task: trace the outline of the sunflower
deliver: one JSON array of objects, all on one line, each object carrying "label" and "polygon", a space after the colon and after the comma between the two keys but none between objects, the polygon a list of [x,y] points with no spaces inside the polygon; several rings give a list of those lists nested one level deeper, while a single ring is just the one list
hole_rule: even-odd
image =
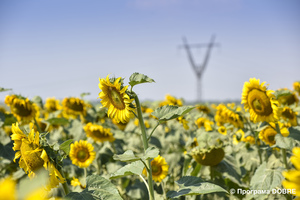
[{"label": "sunflower", "polygon": [[195,123],[198,127],[199,128],[204,127],[205,129],[205,131],[212,131],[212,126],[214,123],[208,119],[203,117],[198,118],[195,122]]},{"label": "sunflower", "polygon": [[175,97],[168,94],[165,96],[165,100],[160,103],[159,106],[161,107],[167,105],[181,106],[183,105],[182,100],[178,99]]},{"label": "sunflower", "polygon": [[241,129],[239,129],[233,136],[233,144],[235,144],[235,145],[242,141],[245,135],[244,131]]},{"label": "sunflower", "polygon": [[76,142],[71,144],[69,156],[73,164],[79,167],[84,168],[88,167],[93,161],[95,159],[96,153],[94,150],[94,148],[91,144],[86,141],[82,140],[78,141],[80,142],[76,141]]},{"label": "sunflower", "polygon": [[121,77],[117,78],[113,83],[109,78],[109,74],[106,78],[99,79],[100,82],[99,85],[100,90],[103,90],[99,93],[99,97],[101,100],[102,98],[101,103],[104,107],[108,108],[108,117],[113,118],[119,123],[120,122],[125,123],[129,121],[129,119],[133,118],[134,116],[135,109],[132,105],[132,103],[134,99],[131,99],[126,93],[128,86],[123,87],[122,84]]},{"label": "sunflower", "polygon": [[293,152],[293,156],[291,156],[290,160],[293,164],[295,168],[296,169],[288,170],[290,171],[285,171],[282,173],[286,180],[283,180],[282,183],[283,187],[287,189],[293,189],[295,190],[295,194],[292,194],[298,197],[300,197],[300,147],[294,147],[292,151]]},{"label": "sunflower", "polygon": [[106,141],[113,142],[115,139],[109,128],[105,128],[100,125],[89,123],[85,125],[84,128],[85,131],[87,136],[92,138],[95,140],[93,141],[104,142]]},{"label": "sunflower", "polygon": [[[157,182],[161,182],[168,174],[168,172],[169,166],[165,160],[166,159],[159,155],[151,161],[152,175],[153,181]],[[142,173],[146,176],[147,175],[147,171],[145,168]]]},{"label": "sunflower", "polygon": [[[276,143],[275,139],[276,133],[277,135],[276,124],[271,122],[269,125],[262,130],[261,130],[259,134],[259,138],[264,142],[270,146],[274,145]],[[281,134],[285,137],[287,137],[289,135],[289,131],[288,131],[287,127],[285,127],[283,123],[278,122],[278,123],[280,130]]]},{"label": "sunflower", "polygon": [[219,164],[223,159],[225,155],[225,153],[222,147],[214,147],[207,149],[200,149],[196,147],[197,148],[192,149],[192,150],[191,154],[194,160],[198,163],[205,166],[215,166]]},{"label": "sunflower", "polygon": [[182,116],[181,116],[177,118],[176,118],[178,122],[179,120],[179,124],[180,122],[183,126],[185,130],[189,130],[188,121]]},{"label": "sunflower", "polygon": [[299,101],[298,96],[297,98],[296,92],[294,92],[288,89],[284,88],[282,89],[280,89],[275,92],[284,92],[287,94],[285,95],[279,96],[278,98],[278,102],[282,105],[291,105],[295,103],[297,104]]},{"label": "sunflower", "polygon": [[17,199],[16,190],[16,182],[10,177],[8,177],[1,180],[0,181],[0,200],[15,200]]},{"label": "sunflower", "polygon": [[297,81],[293,83],[293,88],[297,93],[298,91],[299,96],[300,94],[300,81]]},{"label": "sunflower", "polygon": [[227,135],[227,130],[225,126],[221,126],[218,128],[218,132],[223,135]]},{"label": "sunflower", "polygon": [[11,110],[11,113],[16,117],[19,122],[22,122],[27,123],[39,117],[39,110],[38,106],[34,103],[30,102],[28,98],[24,99],[15,97],[11,102],[10,106]]},{"label": "sunflower", "polygon": [[59,110],[62,110],[62,105],[61,107],[60,102],[59,100],[54,98],[54,97],[50,98],[47,98],[44,106],[45,108],[45,118],[48,118],[49,114],[55,112]]},{"label": "sunflower", "polygon": [[15,98],[17,98],[17,96],[15,95],[8,95],[6,96],[4,101],[7,106],[10,106]]},{"label": "sunflower", "polygon": [[69,97],[71,98],[64,98],[62,102],[63,108],[63,115],[67,118],[76,118],[79,116],[85,116],[86,114],[86,105],[84,101],[78,98],[74,97]]},{"label": "sunflower", "polygon": [[278,101],[276,100],[272,90],[267,90],[266,86],[264,86],[265,82],[264,82],[260,84],[260,79],[250,78],[249,82],[245,82],[244,87],[243,85],[242,99],[241,103],[244,104],[245,111],[249,110],[250,114],[250,119],[254,122],[266,121],[267,122],[273,122],[278,120]]},{"label": "sunflower", "polygon": [[126,127],[128,124],[128,122],[124,123],[120,122],[119,123],[115,121],[117,120],[113,119],[112,120],[113,124],[115,124],[120,130],[124,131]]},{"label": "sunflower", "polygon": [[297,126],[298,124],[297,119],[297,115],[298,113],[293,111],[290,107],[286,106],[281,110],[281,116],[284,120],[288,121],[288,123],[292,126]]},{"label": "sunflower", "polygon": [[[28,136],[23,133],[19,127],[17,123],[12,125],[12,130],[13,134],[11,135],[11,139],[14,140],[13,149],[16,153],[15,155],[14,162],[16,162],[16,159],[19,159],[19,165],[25,172],[30,178],[34,177],[37,170],[44,168],[49,171],[50,182],[48,186],[45,186],[49,189],[56,187],[61,183],[65,183],[65,180],[52,162],[50,162],[49,158],[45,150],[41,147],[39,143],[40,139],[39,136],[39,132],[35,132],[32,127]],[[33,126],[31,123],[31,127]]]},{"label": "sunflower", "polygon": [[200,112],[202,112],[206,114],[209,114],[210,112],[210,110],[208,106],[204,105],[196,105],[196,109]]},{"label": "sunflower", "polygon": [[221,126],[225,124],[225,123],[229,123],[233,125],[238,128],[243,128],[244,126],[244,122],[243,124],[242,119],[238,113],[241,109],[240,107],[236,107],[235,104],[228,104],[227,106],[223,104],[219,104],[216,108],[217,109],[215,117],[215,121],[217,122],[217,125]]}]

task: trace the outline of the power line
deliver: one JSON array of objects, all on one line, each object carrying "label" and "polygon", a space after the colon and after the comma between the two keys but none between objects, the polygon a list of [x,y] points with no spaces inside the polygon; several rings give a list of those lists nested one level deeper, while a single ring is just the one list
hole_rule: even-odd
[{"label": "power line", "polygon": [[[185,49],[187,53],[188,59],[196,75],[197,81],[197,101],[199,101],[199,103],[202,99],[202,84],[201,82],[204,71],[206,69],[212,48],[215,47],[220,46],[218,43],[214,43],[215,39],[215,37],[213,34],[209,43],[195,44],[188,44],[187,40],[184,36],[182,39],[183,41],[183,45],[179,46],[179,48],[183,48]],[[204,47],[208,48],[207,49],[204,59],[202,63],[202,64],[197,65],[194,60],[192,55],[191,48],[202,48]]]}]

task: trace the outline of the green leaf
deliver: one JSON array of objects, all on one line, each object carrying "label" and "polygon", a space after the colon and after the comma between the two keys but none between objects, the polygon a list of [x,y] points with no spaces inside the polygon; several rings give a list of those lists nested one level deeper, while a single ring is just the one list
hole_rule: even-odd
[{"label": "green leaf", "polygon": [[272,148],[277,147],[283,149],[285,149],[292,150],[294,146],[295,147],[297,142],[296,141],[296,140],[290,137],[284,137],[280,134],[276,134],[275,137],[276,144],[272,146]]},{"label": "green leaf", "polygon": [[77,192],[73,192],[69,193],[66,197],[67,199],[76,200],[122,200],[122,199],[115,185],[113,184],[108,180],[98,175],[92,175],[87,177],[87,187],[83,191],[79,193]]},{"label": "green leaf", "polygon": [[131,162],[136,161],[140,159],[139,157],[135,156],[132,150],[128,150],[126,151],[122,154],[118,155],[115,154],[113,157],[114,160],[125,162]]},{"label": "green leaf", "polygon": [[285,96],[292,95],[292,92],[288,90],[280,89],[282,90],[276,90],[274,93],[274,94],[278,100],[279,97]]},{"label": "green leaf", "polygon": [[196,107],[190,106],[184,106],[180,107],[171,105],[165,105],[167,106],[160,107],[156,109],[155,110],[155,111],[151,113],[153,116],[157,117],[160,122],[162,122],[177,118],[183,115],[184,115],[189,112]]},{"label": "green leaf", "polygon": [[159,154],[159,149],[158,149],[154,147],[150,147],[146,149],[145,154],[142,158],[146,160],[152,159],[158,156]]},{"label": "green leaf", "polygon": [[64,151],[66,155],[69,155],[70,149],[70,145],[73,141],[73,139],[70,139],[62,143],[59,147],[60,150]]},{"label": "green leaf", "polygon": [[115,160],[125,162],[131,162],[136,161],[141,159],[146,160],[152,159],[158,156],[159,152],[160,151],[156,148],[154,147],[150,147],[146,149],[145,154],[144,154],[140,156],[134,154],[132,150],[128,150],[126,151],[122,154],[118,155],[114,155],[113,158]]},{"label": "green leaf", "polygon": [[154,80],[150,78],[146,75],[142,74],[135,72],[137,73],[133,73],[130,77],[129,80],[130,80],[129,84],[133,87],[135,85],[143,83],[150,83],[155,82]]},{"label": "green leaf", "polygon": [[111,175],[110,179],[114,179],[130,175],[141,175],[143,170],[145,166],[144,165],[141,161],[136,161],[129,164],[128,164],[121,168]]},{"label": "green leaf", "polygon": [[9,89],[0,87],[0,92],[3,92],[12,90],[13,89]]},{"label": "green leaf", "polygon": [[258,167],[250,182],[250,188],[254,190],[254,189],[261,190],[270,190],[281,186],[281,183],[284,178],[282,174],[283,168],[279,167],[279,168],[272,169],[268,169],[267,167],[267,163],[265,161],[263,164]]},{"label": "green leaf", "polygon": [[88,95],[90,95],[90,93],[88,92],[86,93],[82,93],[81,92],[80,97],[83,98]]},{"label": "green leaf", "polygon": [[297,127],[290,127],[289,129],[289,133],[290,133],[288,137],[290,137],[298,141],[300,141],[300,126],[295,126]]},{"label": "green leaf", "polygon": [[191,195],[195,195],[206,194],[216,192],[226,192],[227,194],[227,191],[221,187],[215,184],[207,182],[204,182],[201,178],[190,176],[185,176],[176,181],[180,188],[178,191],[170,191],[167,193],[167,197],[170,198],[176,198],[182,196]]},{"label": "green leaf", "polygon": [[69,123],[68,119],[64,118],[53,118],[45,120],[48,122],[52,125],[65,125]]}]

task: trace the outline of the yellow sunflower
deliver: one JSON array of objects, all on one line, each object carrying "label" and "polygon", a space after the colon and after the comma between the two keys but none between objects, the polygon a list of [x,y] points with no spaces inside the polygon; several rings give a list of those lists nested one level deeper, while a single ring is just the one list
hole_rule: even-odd
[{"label": "yellow sunflower", "polygon": [[241,129],[239,129],[233,136],[233,144],[237,145],[240,141],[241,142],[245,135],[244,131]]},{"label": "yellow sunflower", "polygon": [[19,98],[15,97],[10,104],[11,112],[17,119],[20,122],[28,123],[36,118],[40,117],[39,116],[39,110],[38,106],[34,103],[31,102],[28,98],[24,99]]},{"label": "yellow sunflower", "polygon": [[204,127],[205,129],[205,131],[212,131],[212,126],[214,123],[208,119],[203,117],[198,118],[195,122],[195,123],[198,127],[199,128]]},{"label": "yellow sunflower", "polygon": [[219,104],[216,108],[217,110],[215,116],[215,120],[217,123],[217,125],[221,126],[225,124],[225,123],[229,123],[233,125],[238,128],[243,128],[244,126],[244,124],[241,117],[240,116],[237,112],[240,111],[240,107],[238,107],[235,109],[233,108],[237,107],[232,103],[233,104],[229,104],[226,106],[223,104]]},{"label": "yellow sunflower", "polygon": [[298,124],[297,119],[297,115],[298,113],[293,111],[290,107],[286,106],[281,110],[281,116],[284,120],[288,121],[288,123],[292,126],[297,126]]},{"label": "yellow sunflower", "polygon": [[45,108],[45,118],[48,118],[49,114],[59,110],[62,110],[62,105],[61,107],[60,102],[59,100],[54,98],[54,97],[50,98],[47,98],[44,106]]},{"label": "yellow sunflower", "polygon": [[165,100],[160,103],[159,106],[161,107],[166,105],[170,105],[181,106],[183,105],[182,100],[178,99],[175,97],[168,94],[165,96]]},{"label": "yellow sunflower", "polygon": [[[264,142],[270,146],[274,145],[276,143],[275,138],[276,133],[277,135],[276,124],[271,122],[269,126],[268,126],[262,130],[261,130],[259,134],[259,138]],[[281,134],[285,137],[287,137],[289,135],[289,131],[288,131],[287,127],[285,127],[283,123],[278,122]]]},{"label": "yellow sunflower", "polygon": [[0,200],[15,200],[17,199],[16,190],[16,182],[10,177],[8,177],[1,180],[0,181]]},{"label": "yellow sunflower", "polygon": [[12,130],[13,134],[11,135],[11,139],[14,140],[13,149],[17,153],[15,154],[14,163],[19,158],[19,165],[25,172],[31,178],[35,176],[35,172],[40,169],[44,168],[49,171],[50,182],[48,186],[45,186],[49,189],[56,187],[61,183],[65,183],[65,180],[52,162],[50,162],[49,158],[45,150],[40,146],[39,141],[39,132],[35,133],[33,127],[28,135],[28,136],[23,133],[19,127],[17,123],[12,125]]},{"label": "yellow sunflower", "polygon": [[17,98],[17,96],[15,95],[8,95],[6,96],[4,101],[7,106],[10,106],[15,98]]},{"label": "yellow sunflower", "polygon": [[287,189],[295,190],[295,194],[292,194],[298,197],[300,197],[300,147],[294,147],[292,151],[293,152],[293,156],[291,156],[290,161],[292,162],[296,169],[288,170],[290,171],[285,171],[282,173],[286,180],[283,180],[282,183],[283,187]]},{"label": "yellow sunflower", "polygon": [[92,138],[95,140],[93,141],[104,142],[106,141],[113,142],[115,139],[109,128],[105,128],[100,125],[89,123],[85,125],[84,128],[85,131],[87,136]]},{"label": "yellow sunflower", "polygon": [[126,93],[128,86],[122,87],[122,84],[121,77],[117,78],[113,83],[109,78],[109,74],[106,78],[99,79],[100,83],[99,82],[99,87],[101,91],[99,94],[99,98],[102,99],[101,103],[104,107],[108,108],[108,117],[115,119],[118,123],[120,122],[125,123],[129,121],[130,119],[134,117],[135,108],[132,107],[132,103],[134,99],[131,99]]},{"label": "yellow sunflower", "polygon": [[[166,159],[159,155],[151,161],[152,175],[153,181],[157,182],[161,182],[168,174],[168,172],[169,166],[165,160]],[[143,173],[146,177],[147,175],[147,171],[144,167]]]},{"label": "yellow sunflower", "polygon": [[225,126],[221,126],[218,128],[218,132],[223,135],[227,135],[227,130]]},{"label": "yellow sunflower", "polygon": [[249,110],[250,114],[250,119],[254,122],[266,121],[267,122],[273,122],[278,120],[278,101],[276,100],[272,90],[267,90],[266,86],[264,86],[265,82],[264,82],[260,84],[260,79],[250,78],[249,82],[245,82],[244,87],[243,85],[242,99],[241,103],[244,104],[245,111]]},{"label": "yellow sunflower", "polygon": [[298,95],[300,95],[300,81],[297,81],[293,83],[293,88],[297,93],[298,91]]},{"label": "yellow sunflower", "polygon": [[115,121],[117,120],[113,119],[112,118],[112,122],[121,130],[124,131],[126,127],[128,124],[128,122],[124,123],[120,122],[119,123]]},{"label": "yellow sunflower", "polygon": [[76,118],[79,116],[85,116],[86,114],[86,105],[84,101],[78,98],[74,97],[69,97],[71,98],[64,98],[62,102],[63,108],[63,116],[67,118]]},{"label": "yellow sunflower", "polygon": [[280,92],[285,91],[289,94],[285,95],[283,95],[278,97],[278,102],[282,105],[291,105],[295,103],[297,104],[299,101],[298,96],[297,98],[296,92],[294,92],[288,89],[284,88],[282,89],[276,90]]},{"label": "yellow sunflower", "polygon": [[210,110],[208,106],[204,105],[197,105],[196,108],[197,110],[206,114],[209,114],[210,112]]},{"label": "yellow sunflower", "polygon": [[71,144],[69,156],[73,164],[79,167],[84,168],[88,167],[94,160],[96,155],[96,152],[94,151],[94,147],[89,143],[87,141],[81,140],[78,142],[77,140],[76,142]]}]

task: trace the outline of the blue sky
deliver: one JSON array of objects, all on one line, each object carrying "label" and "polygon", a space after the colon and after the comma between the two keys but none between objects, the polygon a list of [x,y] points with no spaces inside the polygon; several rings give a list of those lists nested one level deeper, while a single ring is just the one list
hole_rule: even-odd
[{"label": "blue sky", "polygon": [[[300,80],[300,1],[296,0],[126,0],[119,1],[115,0],[108,1],[91,0],[0,0],[0,87],[10,88],[14,91],[0,93],[0,99],[4,99],[5,95],[12,93],[20,94],[30,98],[39,95],[44,99],[48,97],[61,98],[73,96],[79,97],[82,92],[91,92],[87,99],[96,99],[100,91],[98,87],[99,79],[108,76],[125,77],[126,85],[130,75],[135,72],[143,73],[154,79],[157,83],[145,84],[136,86],[135,90],[142,100],[150,99],[155,100],[164,99],[165,94],[170,94],[178,98],[183,98],[187,101],[192,101],[196,99],[196,78],[187,59],[186,52],[178,47],[182,42],[182,36],[186,36],[190,43],[208,43],[212,34],[216,34],[216,42],[222,45],[213,49],[209,62],[202,79],[204,100],[240,100],[244,82],[250,78],[255,77],[267,82],[270,89],[288,88],[292,89],[293,82]],[[194,49],[193,53],[196,63],[201,64],[206,49]]]}]

